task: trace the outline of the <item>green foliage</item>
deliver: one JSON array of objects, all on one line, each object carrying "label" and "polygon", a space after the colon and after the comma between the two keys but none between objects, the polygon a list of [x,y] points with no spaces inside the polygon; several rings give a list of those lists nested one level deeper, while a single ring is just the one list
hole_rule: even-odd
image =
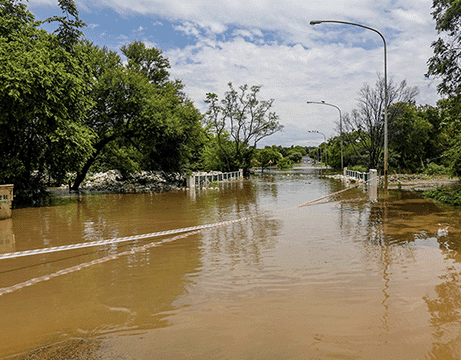
[{"label": "green foliage", "polygon": [[358,165],[356,165],[354,166],[348,167],[348,170],[356,171],[361,172],[368,172],[368,169],[366,167]]},{"label": "green foliage", "polygon": [[401,173],[404,168],[410,172],[418,172],[423,166],[425,160],[428,156],[426,149],[429,141],[429,135],[432,130],[432,124],[418,113],[418,109],[412,104],[395,104],[400,108],[398,114],[390,124],[389,129],[389,145],[398,156],[398,163],[393,164]]},{"label": "green foliage", "polygon": [[287,170],[292,168],[293,166],[293,161],[289,158],[285,157],[278,161],[277,165],[277,169],[282,170]]},{"label": "green foliage", "polygon": [[[227,171],[232,171],[242,168],[245,172],[250,168],[253,150],[259,141],[265,137],[269,136],[282,129],[282,125],[279,124],[277,115],[271,111],[274,100],[258,100],[258,94],[260,90],[261,86],[252,86],[250,89],[246,84],[239,87],[240,92],[234,89],[232,83],[228,83],[229,89],[224,95],[224,97],[220,102],[217,95],[213,93],[207,93],[205,103],[208,103],[208,110],[206,114],[206,119],[208,128],[217,138],[217,145],[220,149],[219,154],[223,156],[222,161],[226,163],[227,167]],[[227,136],[235,145],[231,148],[229,147],[224,140]],[[233,152],[229,152],[230,148]]]},{"label": "green foliage", "polygon": [[298,163],[302,161],[303,155],[299,152],[295,150],[292,150],[288,152],[288,158],[294,163]]},{"label": "green foliage", "polygon": [[273,146],[275,147],[267,147],[263,149],[259,149],[255,151],[255,158],[256,158],[258,162],[258,166],[263,170],[268,167],[278,165],[280,161],[282,161],[283,157],[281,153],[277,150],[277,147]]},{"label": "green foliage", "polygon": [[[350,115],[346,113],[343,117],[343,131],[352,135],[351,136],[344,136],[345,143],[352,148],[354,156],[359,156],[366,155],[366,162],[361,163],[371,168],[382,168],[383,164],[382,162],[384,143],[384,119],[385,83],[383,77],[379,76],[374,88],[365,83],[359,93],[358,110],[353,110]],[[391,124],[399,115],[401,111],[399,104],[405,104],[412,103],[418,92],[417,87],[408,87],[405,80],[396,85],[390,78],[387,85],[388,124]],[[345,167],[352,164],[345,161]]]},{"label": "green foliage", "polygon": [[128,61],[127,68],[142,74],[152,83],[161,86],[165,85],[168,82],[169,74],[168,70],[170,66],[168,59],[162,56],[162,52],[160,49],[152,48],[146,48],[145,44],[138,41],[136,41],[130,44],[122,46],[121,49],[122,53],[127,57]]},{"label": "green foliage", "polygon": [[440,165],[433,163],[429,163],[424,171],[424,174],[429,175],[450,175],[451,173],[450,169],[449,169],[442,165]]},{"label": "green foliage", "polygon": [[461,206],[461,189],[448,189],[443,187],[439,187],[439,188],[426,191],[422,194],[426,197],[431,198],[437,201],[454,206]]},{"label": "green foliage", "polygon": [[[93,105],[87,94],[91,84],[91,78],[87,70],[87,54],[73,42],[64,43],[65,39],[38,28],[39,24],[27,10],[25,6],[11,1],[0,0],[0,109],[0,160],[4,166],[0,171],[0,182],[15,183],[15,204],[38,204],[45,193],[46,181],[51,178],[58,182],[92,151],[91,140],[94,136],[93,132],[84,125],[85,112]],[[70,32],[73,25],[69,24]]]},{"label": "green foliage", "polygon": [[121,48],[128,61],[124,64],[118,54],[105,48],[101,49],[82,39],[81,29],[84,25],[78,17],[77,8],[72,0],[59,0],[64,16],[55,16],[45,21],[50,23],[57,22],[57,29],[53,34],[43,30],[24,4],[10,0],[0,0],[0,114],[0,160],[3,165],[0,171],[0,182],[15,184],[15,205],[39,204],[46,194],[48,184],[59,184],[67,180],[69,173],[76,173],[73,188],[77,189],[90,168],[97,169],[117,168],[124,173],[141,170],[188,170],[200,165],[201,149],[206,140],[204,130],[201,125],[202,116],[182,91],[183,85],[179,80],[169,81],[169,63],[160,50],[147,47],[138,41]]},{"label": "green foliage", "polygon": [[232,154],[235,150],[234,143],[230,140],[228,135],[223,136],[219,140],[216,135],[209,134],[203,150],[202,158],[203,170],[208,171],[218,171],[227,172],[229,168],[236,168],[238,165],[234,163],[235,159],[234,157],[227,158],[228,154]]},{"label": "green foliage", "polygon": [[460,87],[461,69],[459,63],[459,57],[461,53],[461,37],[460,33],[461,15],[461,3],[457,0],[433,0],[433,17],[436,22],[436,29],[442,36],[431,44],[435,54],[428,60],[428,71],[427,76],[439,77],[441,81],[437,88],[440,94],[452,96],[458,96],[460,93]]},{"label": "green foliage", "polygon": [[[161,51],[154,49],[147,49],[144,44],[136,42],[123,47],[123,51],[128,58],[128,64],[125,66],[117,54],[105,48],[100,48],[87,44],[92,54],[95,83],[90,94],[96,104],[88,114],[87,125],[98,135],[93,145],[95,150],[83,166],[78,169],[73,188],[77,189],[88,171],[99,158],[98,166],[101,166],[101,160],[109,160],[108,165],[125,173],[132,171],[142,170],[185,171],[195,165],[200,156],[200,149],[205,141],[201,121],[202,117],[191,101],[181,93],[182,85],[179,81],[168,81],[166,69],[168,61],[161,56]],[[120,155],[118,163],[112,155],[115,148]]]}]

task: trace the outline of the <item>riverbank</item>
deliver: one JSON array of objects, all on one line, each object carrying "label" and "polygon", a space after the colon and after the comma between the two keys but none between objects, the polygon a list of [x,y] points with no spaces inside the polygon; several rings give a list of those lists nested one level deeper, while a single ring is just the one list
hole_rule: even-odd
[{"label": "riverbank", "polygon": [[[450,177],[446,175],[436,175],[414,174],[393,174],[388,176],[388,189],[394,189],[410,191],[425,191],[437,188],[443,186],[452,186],[461,185],[460,179],[456,177]],[[381,181],[385,181],[383,177],[381,177]]]},{"label": "riverbank", "polygon": [[[128,178],[124,178],[118,170],[111,170],[101,173],[89,174],[85,180],[80,186],[80,190],[84,192],[127,193],[151,193],[185,189],[187,185],[186,175],[178,173],[150,172],[146,171],[130,175]],[[456,177],[449,177],[445,175],[406,174],[405,174],[393,174],[388,176],[388,188],[392,190],[419,191],[425,191],[437,188],[441,186],[452,186],[461,185],[460,179]],[[345,179],[344,175],[339,174],[335,175],[326,175],[324,176],[338,179]],[[380,179],[381,185],[384,179],[381,175]],[[347,180],[352,180],[347,177]]]},{"label": "riverbank", "polygon": [[[442,186],[454,186],[461,185],[461,180],[457,177],[450,177],[446,175],[436,175],[414,174],[393,174],[388,176],[388,189],[393,190],[416,191],[424,191],[436,189]],[[357,180],[348,176],[340,174],[324,176],[347,181],[354,184]],[[380,175],[380,185],[383,187],[384,177]]]}]

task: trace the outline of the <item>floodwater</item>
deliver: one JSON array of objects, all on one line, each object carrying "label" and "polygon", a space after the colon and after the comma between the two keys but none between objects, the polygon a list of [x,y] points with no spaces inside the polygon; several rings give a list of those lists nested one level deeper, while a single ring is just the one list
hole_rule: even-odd
[{"label": "floodwater", "polygon": [[144,238],[92,247],[0,260],[0,345],[0,358],[15,359],[442,359],[461,359],[461,215],[459,210],[440,206],[411,193],[391,192],[386,196],[355,188],[309,206],[298,206],[344,188],[339,180],[323,179],[305,169],[290,173],[269,174],[242,181],[221,184],[219,190],[214,189],[157,194],[111,195],[86,195],[79,201],[65,201],[59,206],[13,210],[13,219],[0,221],[0,253],[6,253],[102,240],[243,219],[220,227],[158,237]]}]

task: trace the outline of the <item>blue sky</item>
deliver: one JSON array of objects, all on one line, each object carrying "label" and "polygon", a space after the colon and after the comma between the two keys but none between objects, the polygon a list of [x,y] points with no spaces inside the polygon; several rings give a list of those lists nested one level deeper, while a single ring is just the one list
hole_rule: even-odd
[{"label": "blue sky", "polygon": [[[398,83],[405,79],[408,85],[420,88],[416,103],[434,105],[438,99],[436,88],[437,82],[423,77],[427,69],[426,63],[432,52],[430,45],[437,37],[431,14],[431,0],[244,0],[76,0],[80,17],[88,26],[84,30],[85,36],[95,44],[117,50],[123,45],[137,39],[162,50],[171,63],[170,74],[185,84],[185,92],[202,112],[207,111],[203,101],[207,92],[215,92],[220,98],[227,89],[227,83],[231,82],[237,87],[244,84],[262,86],[261,99],[275,99],[274,108],[286,130],[262,141],[259,145],[316,145],[323,141],[323,136],[307,130],[315,130],[325,133],[327,137],[335,136],[337,132],[338,111],[330,106],[307,105],[306,101],[326,101],[339,107],[344,115],[357,107],[358,92],[365,82],[373,86],[379,74],[383,75],[383,42],[376,33],[353,26],[326,24],[309,26],[311,20],[341,20],[363,24],[379,30],[386,38],[388,53],[388,76]],[[57,0],[30,0],[27,7],[41,20],[60,13]]]}]

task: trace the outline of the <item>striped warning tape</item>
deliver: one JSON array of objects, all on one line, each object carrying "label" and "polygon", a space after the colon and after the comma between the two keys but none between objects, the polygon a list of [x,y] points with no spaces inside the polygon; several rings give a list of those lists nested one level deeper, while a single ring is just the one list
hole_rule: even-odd
[{"label": "striped warning tape", "polygon": [[[0,296],[17,291],[26,287],[42,282],[50,280],[57,277],[75,272],[91,266],[104,263],[128,255],[143,251],[153,247],[159,246],[165,243],[170,242],[219,227],[237,223],[262,216],[265,214],[255,215],[256,216],[242,218],[228,221],[191,227],[158,232],[132,236],[77,244],[24,251],[11,253],[1,254],[0,259],[10,259],[25,256],[35,255],[75,249],[91,247],[136,240],[180,233],[186,233],[157,242],[153,242],[140,246],[134,247],[129,250],[114,255],[110,255],[90,262],[84,263],[58,271],[54,273],[31,279],[21,283],[16,284],[10,287],[0,288]],[[358,186],[358,185],[321,197],[295,207],[298,208],[313,205],[324,199],[352,189]],[[287,211],[294,208],[280,210],[280,212]]]},{"label": "striped warning tape", "polygon": [[[0,296],[20,290],[26,287],[31,286],[46,281],[84,269],[94,265],[100,264],[117,259],[123,256],[134,254],[148,249],[154,247],[159,246],[165,243],[170,242],[193,235],[212,228],[210,227],[204,229],[187,233],[158,242],[154,242],[141,246],[135,247],[127,251],[97,259],[90,262],[80,264],[75,266],[60,270],[54,273],[37,277],[15,285],[3,288],[0,288]],[[222,224],[218,226],[223,226]]]},{"label": "striped warning tape", "polygon": [[[175,234],[210,228],[218,226],[229,225],[234,223],[248,220],[251,219],[247,217],[223,222],[208,224],[185,228],[176,229],[158,232],[130,236],[82,243],[60,246],[22,251],[9,253],[0,254],[0,260],[17,258],[27,256],[39,255],[44,254],[63,251],[87,248],[132,241]],[[346,191],[350,190],[358,185],[341,190],[296,206],[295,208],[304,207],[318,202]],[[280,211],[286,211],[294,208],[289,208]]]},{"label": "striped warning tape", "polygon": [[27,256],[38,255],[56,252],[86,248],[91,247],[101,246],[118,243],[126,242],[143,239],[163,236],[198,230],[233,224],[234,223],[248,220],[250,218],[242,218],[240,219],[227,221],[218,223],[208,224],[185,228],[164,231],[130,236],[125,237],[108,239],[104,240],[60,246],[23,251],[1,254],[0,255],[0,260],[6,259],[10,259]]}]

